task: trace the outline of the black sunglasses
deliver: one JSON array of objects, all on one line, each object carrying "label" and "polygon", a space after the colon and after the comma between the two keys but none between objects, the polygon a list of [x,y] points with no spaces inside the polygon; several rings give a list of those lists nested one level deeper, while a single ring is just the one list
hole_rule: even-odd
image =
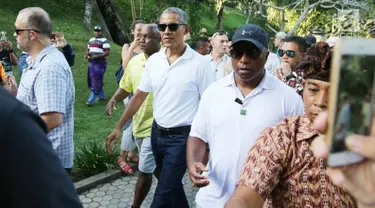
[{"label": "black sunglasses", "polygon": [[170,31],[176,31],[179,27],[180,26],[185,26],[186,24],[173,23],[171,24],[158,24],[158,28],[160,32],[164,32],[166,29],[168,27]]},{"label": "black sunglasses", "polygon": [[15,28],[14,30],[17,35],[19,35],[20,32],[25,31],[34,31],[38,33],[40,33],[40,31],[33,29],[19,29]]},{"label": "black sunglasses", "polygon": [[94,32],[101,32],[101,30],[94,30]]},{"label": "black sunglasses", "polygon": [[259,57],[265,50],[262,51],[258,49],[254,48],[249,50],[245,50],[244,48],[240,48],[238,49],[232,48],[230,51],[230,56],[234,59],[238,60],[242,58],[245,53],[247,57],[251,59],[255,59]]},{"label": "black sunglasses", "polygon": [[296,52],[291,50],[279,50],[278,53],[281,58],[285,53],[288,57],[293,58],[295,56]]}]

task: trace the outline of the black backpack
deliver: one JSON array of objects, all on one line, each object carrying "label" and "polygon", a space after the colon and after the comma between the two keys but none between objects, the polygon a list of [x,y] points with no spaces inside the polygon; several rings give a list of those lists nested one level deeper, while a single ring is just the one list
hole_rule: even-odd
[{"label": "black backpack", "polygon": [[120,68],[117,70],[115,74],[117,83],[121,83],[120,82],[124,73],[123,66],[122,68],[122,64],[120,64]]}]

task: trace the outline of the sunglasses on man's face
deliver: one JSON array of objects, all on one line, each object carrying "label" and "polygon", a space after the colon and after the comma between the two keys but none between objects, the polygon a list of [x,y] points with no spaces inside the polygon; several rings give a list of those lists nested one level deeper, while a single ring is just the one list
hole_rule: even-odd
[{"label": "sunglasses on man's face", "polygon": [[176,31],[179,27],[180,26],[185,26],[186,24],[173,23],[171,24],[158,24],[158,28],[160,32],[164,32],[166,29],[168,27],[170,31]]},{"label": "sunglasses on man's face", "polygon": [[291,50],[279,50],[278,53],[280,57],[284,57],[283,56],[285,53],[288,57],[293,58],[296,54],[296,52]]},{"label": "sunglasses on man's face", "polygon": [[25,31],[33,31],[39,33],[41,33],[37,30],[33,29],[19,29],[15,28],[14,31],[17,36],[18,34],[19,36],[20,32]]},{"label": "sunglasses on man's face", "polygon": [[232,48],[230,51],[230,55],[233,59],[240,60],[243,56],[245,54],[247,55],[245,56],[251,59],[254,59],[259,58],[261,54],[264,51],[258,50],[260,49],[255,48],[248,50],[250,49],[240,48]]}]

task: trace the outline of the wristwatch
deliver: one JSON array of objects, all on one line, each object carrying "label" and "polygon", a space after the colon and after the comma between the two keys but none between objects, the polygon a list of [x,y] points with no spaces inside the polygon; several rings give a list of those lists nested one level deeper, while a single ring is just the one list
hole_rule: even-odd
[{"label": "wristwatch", "polygon": [[9,53],[13,53],[14,52],[13,49],[9,49],[9,51],[8,49]]}]

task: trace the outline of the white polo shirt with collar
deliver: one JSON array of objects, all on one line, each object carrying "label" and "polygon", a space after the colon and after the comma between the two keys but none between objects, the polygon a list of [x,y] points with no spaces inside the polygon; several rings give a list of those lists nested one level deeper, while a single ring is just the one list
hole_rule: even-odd
[{"label": "white polo shirt with collar", "polygon": [[213,58],[211,53],[204,56],[209,62],[210,63],[210,67],[213,73],[214,73],[214,77],[215,81],[219,80],[233,71],[231,60],[231,57],[227,56],[229,55],[224,54],[224,55],[217,63]]},{"label": "white polo shirt with collar", "polygon": [[146,63],[144,72],[139,85],[138,89],[144,92],[153,92],[154,97],[153,106],[153,112],[155,120],[158,125],[167,128],[191,125],[198,108],[201,96],[208,86],[214,81],[212,72],[206,68],[209,68],[208,61],[202,56],[193,50],[185,43],[186,49],[182,56],[177,59],[171,66],[169,63],[166,54],[166,48],[151,56]]},{"label": "white polo shirt with collar", "polygon": [[[259,135],[263,130],[276,124],[283,119],[289,116],[300,115],[304,114],[304,105],[301,97],[292,89],[267,72],[259,85],[248,95],[244,98],[237,87],[234,81],[234,72],[211,85],[202,96],[200,106],[192,125],[190,136],[197,137],[209,144],[210,150],[210,158],[207,167],[209,171],[208,177],[210,184],[206,187],[200,189],[196,197],[196,202],[199,207],[212,207],[219,208],[223,207],[234,191],[247,154],[253,143],[257,140]],[[234,100],[238,98],[243,102],[242,106]]]}]

